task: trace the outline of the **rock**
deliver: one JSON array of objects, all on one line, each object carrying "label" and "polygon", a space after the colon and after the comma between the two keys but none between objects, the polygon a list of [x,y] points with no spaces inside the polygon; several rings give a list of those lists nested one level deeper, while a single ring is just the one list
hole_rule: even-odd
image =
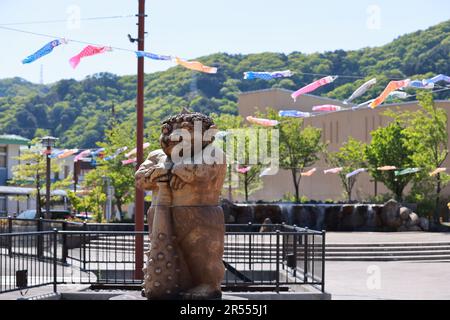
[{"label": "rock", "polygon": [[254,210],[254,222],[257,223],[264,223],[265,218],[270,218],[270,220],[274,223],[279,223],[283,222],[283,218],[280,206],[279,205],[265,204],[255,204],[254,206],[253,204]]},{"label": "rock", "polygon": [[392,199],[387,202],[383,206],[381,215],[382,221],[384,226],[390,229],[395,229],[399,228],[402,223],[399,212],[401,207],[399,203]]},{"label": "rock", "polygon": [[269,225],[273,224],[270,218],[266,218],[263,223],[263,224],[260,229],[259,232],[272,232],[272,226]]},{"label": "rock", "polygon": [[413,212],[409,214],[409,220],[410,218],[409,223],[411,225],[419,225],[419,216],[415,213]]},{"label": "rock", "polygon": [[404,220],[408,220],[410,215],[412,212],[409,208],[405,207],[401,207],[399,210],[399,214],[401,219]]},{"label": "rock", "polygon": [[419,226],[422,230],[427,231],[429,230],[429,221],[428,219],[424,217],[420,217],[419,220]]},{"label": "rock", "polygon": [[227,199],[225,198],[223,199],[222,199],[220,204],[223,210],[224,214],[225,223],[233,223],[236,219],[236,205]]},{"label": "rock", "polygon": [[417,225],[411,225],[413,226],[408,226],[407,229],[407,231],[422,231],[422,229]]}]

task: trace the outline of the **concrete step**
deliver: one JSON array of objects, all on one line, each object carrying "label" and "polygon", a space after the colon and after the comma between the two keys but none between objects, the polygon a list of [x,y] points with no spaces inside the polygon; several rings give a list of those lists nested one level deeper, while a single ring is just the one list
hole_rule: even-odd
[{"label": "concrete step", "polygon": [[345,257],[326,257],[326,261],[443,261],[450,262],[450,254],[446,255],[423,256],[421,255],[405,256],[393,256],[389,257],[383,256],[385,257],[375,256],[363,256],[353,257],[349,256]]},{"label": "concrete step", "polygon": [[344,252],[334,253],[326,252],[326,257],[353,257],[368,256],[377,257],[384,256],[388,257],[397,256],[421,256],[446,255],[450,255],[450,251],[442,250],[432,250],[428,251],[397,251],[375,252],[362,251],[360,252]]},{"label": "concrete step", "polygon": [[369,252],[380,252],[403,251],[450,251],[450,246],[419,246],[415,247],[411,246],[397,246],[395,247],[353,247],[337,248],[339,247],[332,248],[326,247],[326,253],[331,252],[335,253],[342,252],[362,252],[360,251]]},{"label": "concrete step", "polygon": [[390,243],[327,243],[326,246],[328,248],[332,248],[359,247],[365,247],[363,248],[372,247],[403,247],[410,246],[414,247],[419,246],[450,246],[450,242],[392,242]]}]

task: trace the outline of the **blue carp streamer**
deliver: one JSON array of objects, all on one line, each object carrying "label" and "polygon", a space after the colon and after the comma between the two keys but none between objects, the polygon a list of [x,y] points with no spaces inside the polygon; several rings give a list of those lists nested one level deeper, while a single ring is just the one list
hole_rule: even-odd
[{"label": "blue carp streamer", "polygon": [[40,49],[34,53],[30,55],[24,59],[22,61],[23,64],[27,64],[31,63],[52,52],[54,48],[62,44],[66,43],[66,41],[62,39],[61,40],[57,39],[48,43]]}]

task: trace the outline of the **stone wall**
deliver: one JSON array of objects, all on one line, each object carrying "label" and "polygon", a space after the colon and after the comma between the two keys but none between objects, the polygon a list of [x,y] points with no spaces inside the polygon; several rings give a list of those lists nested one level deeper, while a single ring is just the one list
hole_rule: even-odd
[{"label": "stone wall", "polygon": [[246,224],[250,222],[255,223],[263,223],[266,218],[270,218],[273,223],[285,223],[302,227],[306,227],[316,230],[339,231],[415,231],[428,230],[428,220],[425,218],[420,218],[408,208],[402,206],[393,199],[384,204],[292,204],[288,203],[268,204],[233,204],[229,202],[225,202],[221,205],[224,209],[226,222],[229,223]]}]

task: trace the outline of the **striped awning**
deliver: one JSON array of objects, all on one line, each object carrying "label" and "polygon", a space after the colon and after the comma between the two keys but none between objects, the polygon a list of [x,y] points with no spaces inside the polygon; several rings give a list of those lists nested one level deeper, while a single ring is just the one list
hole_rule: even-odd
[{"label": "striped awning", "polygon": [[30,140],[24,137],[18,135],[8,134],[3,134],[5,135],[0,135],[0,144],[5,144],[24,145],[28,145],[30,141]]}]

